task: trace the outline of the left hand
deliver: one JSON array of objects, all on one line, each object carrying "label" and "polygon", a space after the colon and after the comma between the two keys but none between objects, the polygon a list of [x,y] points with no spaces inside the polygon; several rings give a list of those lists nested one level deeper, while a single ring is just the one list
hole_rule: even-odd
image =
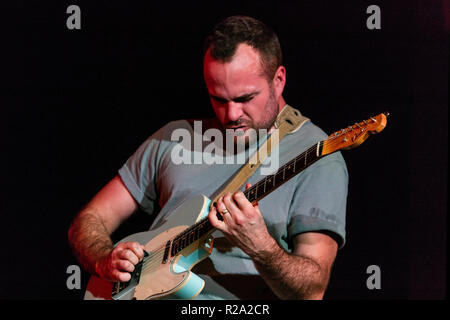
[{"label": "left hand", "polygon": [[[252,258],[256,258],[260,253],[268,250],[273,244],[274,239],[270,236],[261,213],[257,204],[252,205],[245,196],[243,192],[239,191],[233,194],[228,193],[224,196],[218,199],[216,207],[213,207],[209,214],[209,219],[212,226],[223,232],[227,239],[233,244],[240,248]],[[217,212],[222,215],[224,221],[220,221],[217,217]],[[251,185],[247,183],[246,188],[248,189]],[[225,209],[229,211],[224,213]]]}]

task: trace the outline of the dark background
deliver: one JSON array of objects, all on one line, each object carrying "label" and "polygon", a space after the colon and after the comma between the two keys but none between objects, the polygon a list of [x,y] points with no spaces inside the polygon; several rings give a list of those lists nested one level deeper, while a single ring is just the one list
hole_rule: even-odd
[{"label": "dark background", "polygon": [[[386,129],[356,149],[344,153],[350,175],[347,221],[347,245],[339,252],[325,299],[442,299],[446,297],[446,244],[448,117],[448,61],[449,9],[445,1],[227,1],[77,1],[17,1],[12,4],[3,3],[2,34],[1,156],[2,162],[0,299],[81,299],[88,274],[82,273],[83,290],[70,290],[66,287],[67,267],[76,263],[67,242],[67,229],[76,212],[114,175],[124,162],[149,135],[172,119],[213,116],[203,82],[201,53],[203,38],[216,23],[229,15],[244,14],[260,19],[275,29],[281,41],[287,70],[286,101],[300,110],[328,133],[385,111],[391,113]],[[148,228],[151,219],[138,212],[117,234],[116,238]],[[73,3],[81,7],[81,30],[68,30],[66,8]],[[366,9],[371,3],[381,7],[381,30],[368,30]],[[378,265],[381,270],[381,290],[369,290],[366,285],[368,265]]]}]

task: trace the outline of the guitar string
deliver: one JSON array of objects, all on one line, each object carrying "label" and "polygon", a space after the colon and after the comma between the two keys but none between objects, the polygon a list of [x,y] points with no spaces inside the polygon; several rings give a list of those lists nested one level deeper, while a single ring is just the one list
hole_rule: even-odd
[{"label": "guitar string", "polygon": [[[152,256],[143,264],[143,272],[145,272],[152,268],[152,267],[160,265],[162,262],[163,254],[162,250],[166,249],[165,244],[156,250],[152,252]],[[311,147],[304,152],[287,163],[283,167],[284,169],[290,165],[307,156],[309,152],[313,152],[317,147],[317,145]],[[177,239],[183,239],[183,233],[188,234],[196,231],[196,230],[200,225],[194,227],[188,228],[189,232],[185,231],[174,237],[170,239],[171,243]],[[341,133],[319,143],[319,147],[323,147],[325,141],[328,141],[330,146],[334,146],[335,142],[334,140],[342,135],[344,133]],[[267,182],[267,179],[268,178],[273,177],[281,173],[281,169],[272,175],[262,180],[253,186],[255,190],[265,182]],[[246,192],[248,193],[247,197],[249,197],[252,192]],[[249,191],[253,189],[251,188],[245,191]],[[191,243],[187,244],[190,245]],[[295,173],[295,171],[292,172]]]},{"label": "guitar string", "polygon": [[[152,262],[156,261],[157,266],[160,262],[159,263],[160,258],[162,263],[162,261],[163,255],[162,257],[163,251],[163,249],[165,254],[166,245],[162,245],[162,246],[158,248],[154,251],[152,252],[152,256],[151,258],[147,258],[147,261],[143,263],[143,267],[146,271],[149,267],[153,266]],[[169,239],[169,241],[173,242],[176,238],[180,238],[180,240],[183,236],[181,235],[184,233],[188,234],[192,232],[195,232],[196,230],[199,226],[195,226],[197,227],[191,227],[188,233],[187,230],[186,230],[181,233],[173,238]],[[312,149],[316,148],[316,146],[314,146],[304,152],[306,154],[311,150],[312,152]],[[300,156],[300,159],[303,154],[303,152]],[[257,186],[258,184],[254,185]]]},{"label": "guitar string", "polygon": [[[147,260],[143,267],[144,272],[156,265],[160,265],[162,262],[162,250],[166,250],[166,246],[161,246],[160,248],[152,252],[152,257]],[[287,163],[283,167],[284,169],[295,162],[307,156],[309,152],[313,152],[318,146],[312,146],[300,155],[296,157]],[[189,232],[186,232],[187,230],[171,239],[172,243],[176,238],[183,239],[183,233],[188,234],[196,231],[199,226],[188,228]],[[343,134],[336,135],[325,141],[330,141],[330,145],[334,144],[334,140],[342,135]],[[267,182],[267,177],[254,185],[254,189],[257,189],[262,183]],[[282,172],[279,170],[270,177],[274,177]],[[324,141],[319,142],[319,146],[323,147]],[[249,197],[252,192],[247,192]],[[245,190],[250,191],[251,189]],[[295,171],[292,172],[295,173]]]},{"label": "guitar string", "polygon": [[[166,245],[162,245],[161,247],[152,252],[152,257],[147,259],[147,260],[143,265],[143,271],[146,271],[152,267],[156,265],[157,266],[162,263],[163,253],[163,249],[165,254]],[[283,166],[284,167],[291,163],[295,162],[302,158],[310,152],[317,148],[317,145],[311,147],[298,156],[293,159]],[[186,235],[192,232],[195,232],[200,225],[194,227],[188,228],[189,232],[186,230],[172,238],[168,240],[172,242],[177,238],[182,239],[183,237],[182,233],[186,233]],[[245,191],[250,191],[254,188],[261,184],[257,183],[251,188]],[[275,176],[282,171],[277,171],[273,176]],[[321,145],[323,145],[323,141],[320,141]],[[249,196],[250,196],[250,192],[247,192]],[[264,181],[265,179],[261,180]]]},{"label": "guitar string", "polygon": [[[153,267],[155,266],[159,266],[162,262],[164,257],[166,247],[165,245],[160,247],[157,250],[152,252],[152,256],[148,258],[147,257],[147,261],[143,263],[143,267],[142,270],[143,272],[147,271]],[[172,243],[178,238],[181,239],[183,238],[182,234],[186,232],[185,231],[180,234],[168,240]],[[204,224],[208,222],[205,220],[201,220],[200,222],[194,225],[196,227],[192,227],[188,229],[194,229],[198,228],[201,224]],[[199,240],[202,237],[199,237],[199,239],[197,239],[190,243],[186,246],[180,250],[180,251],[185,248],[192,244],[194,242]],[[186,234],[190,233],[192,232],[188,232]]]},{"label": "guitar string", "polygon": [[[160,265],[162,263],[163,253],[165,255],[166,245],[162,245],[162,246],[153,251],[151,256],[144,262],[142,270],[143,272],[148,271],[151,267]],[[342,142],[340,141],[334,141],[350,131],[342,130],[339,134],[331,136],[327,139],[319,142],[319,146],[323,148],[324,144],[327,143],[327,147],[334,147]],[[308,153],[312,152],[317,149],[317,145],[312,146],[301,154],[288,162],[281,167],[284,169],[295,163],[304,157],[307,157]],[[201,226],[204,219],[192,227],[182,232],[169,240],[172,244],[176,239],[183,239],[183,232],[187,235],[190,233],[195,232],[197,228]],[[281,168],[272,175],[265,178],[261,180],[253,186],[245,191],[250,191],[248,192],[243,192],[248,194],[247,197],[249,197],[251,193],[250,190],[255,190],[264,183],[266,183],[268,178],[272,177],[275,178],[277,174],[281,174]],[[295,176],[298,172],[293,171],[293,176]],[[315,160],[319,160],[318,156]],[[189,243],[188,246],[192,244],[193,243]],[[284,182],[285,179],[281,180]],[[358,129],[353,128],[354,130]]]}]

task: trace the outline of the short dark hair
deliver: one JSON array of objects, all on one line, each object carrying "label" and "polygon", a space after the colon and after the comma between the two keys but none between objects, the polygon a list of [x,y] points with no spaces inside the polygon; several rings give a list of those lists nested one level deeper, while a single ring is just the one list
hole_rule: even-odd
[{"label": "short dark hair", "polygon": [[206,38],[204,42],[203,53],[203,57],[210,48],[209,54],[212,58],[225,62],[231,61],[239,44],[246,43],[257,51],[260,55],[263,72],[269,81],[272,80],[278,67],[282,64],[282,56],[281,47],[276,33],[269,27],[260,21],[248,16],[237,15],[229,17],[225,19],[216,25]]}]

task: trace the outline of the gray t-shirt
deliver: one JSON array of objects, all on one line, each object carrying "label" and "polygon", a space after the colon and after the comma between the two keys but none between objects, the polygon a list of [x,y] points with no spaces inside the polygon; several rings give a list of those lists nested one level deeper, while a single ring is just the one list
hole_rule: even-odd
[{"label": "gray t-shirt", "polygon": [[[142,209],[152,215],[157,215],[152,225],[152,230],[163,218],[184,201],[197,194],[202,194],[211,199],[243,165],[242,159],[237,156],[224,153],[223,164],[213,163],[205,163],[205,153],[217,152],[218,146],[214,140],[202,139],[202,135],[194,135],[194,128],[199,129],[199,123],[192,120],[181,120],[168,123],[148,138],[126,162],[119,172],[120,177]],[[338,151],[319,160],[261,200],[259,206],[270,233],[282,248],[289,252],[292,250],[292,237],[298,234],[310,231],[326,232],[334,237],[341,248],[345,243],[345,222],[348,176],[345,161]],[[197,299],[231,299],[235,298],[258,299],[270,296],[270,292],[261,280],[251,259],[239,248],[231,246],[219,230],[214,233],[214,248],[210,256],[195,267],[195,272],[206,280],[205,288]],[[327,135],[309,120],[299,130],[284,137],[280,142],[277,162],[270,156],[248,181],[253,185],[267,175],[268,169],[278,162],[279,166],[283,165],[320,141],[326,139]],[[211,128],[219,128],[216,119],[204,119],[201,123],[202,133]],[[179,132],[189,133],[192,141],[179,140]],[[188,162],[185,151],[191,151]],[[180,153],[184,156],[184,162],[180,163]],[[249,157],[247,149],[245,159]],[[225,148],[225,144],[220,143],[221,147]],[[159,212],[155,212],[157,208],[161,208]],[[271,156],[276,156],[275,150]]]}]

